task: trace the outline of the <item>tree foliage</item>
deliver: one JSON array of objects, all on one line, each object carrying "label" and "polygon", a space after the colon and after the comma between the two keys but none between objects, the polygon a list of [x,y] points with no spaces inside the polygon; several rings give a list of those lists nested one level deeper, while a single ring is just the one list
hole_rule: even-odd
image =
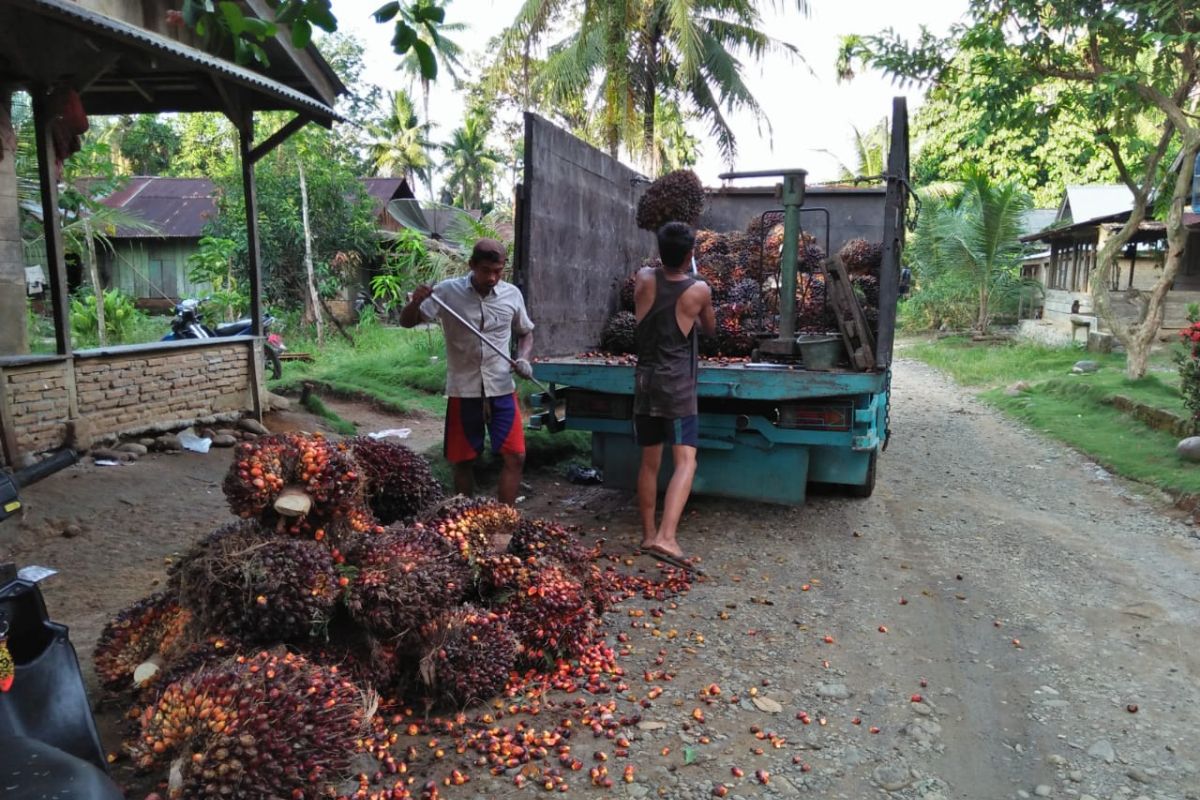
[{"label": "tree foliage", "polygon": [[[1186,235],[1181,214],[1191,182],[1186,173],[1200,148],[1200,126],[1194,113],[1200,39],[1200,7],[1175,0],[1063,0],[1049,5],[1041,0],[971,0],[967,21],[954,26],[944,38],[923,30],[915,42],[905,42],[891,30],[872,36],[852,36],[844,40],[839,65],[841,74],[849,77],[860,60],[904,80],[923,82],[955,93],[957,109],[981,108],[985,129],[1010,132],[1041,128],[1057,116],[1070,114],[1108,154],[1113,168],[1134,195],[1133,211],[1127,223],[1101,247],[1091,284],[1097,311],[1127,350],[1127,374],[1134,379],[1145,374],[1149,349],[1163,320],[1166,295],[1181,264]],[[1155,286],[1139,298],[1141,308],[1133,324],[1117,319],[1112,311],[1108,288],[1114,260],[1143,221],[1153,191],[1162,187],[1168,232],[1168,253]],[[1161,119],[1153,137],[1144,137],[1145,119]],[[1183,167],[1178,173],[1169,169],[1173,163]]]}]

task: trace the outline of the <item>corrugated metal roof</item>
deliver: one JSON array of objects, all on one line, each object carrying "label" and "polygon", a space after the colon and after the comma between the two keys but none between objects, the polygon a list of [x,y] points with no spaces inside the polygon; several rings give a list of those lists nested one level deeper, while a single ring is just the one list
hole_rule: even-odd
[{"label": "corrugated metal roof", "polygon": [[1053,208],[1049,209],[1032,209],[1023,213],[1021,220],[1021,235],[1027,235],[1041,231],[1053,224],[1057,218],[1058,210]]},{"label": "corrugated metal roof", "polygon": [[176,178],[140,176],[130,179],[122,189],[101,201],[106,205],[136,216],[154,228],[150,231],[121,227],[113,234],[114,238],[200,238],[206,224],[217,212],[215,185],[208,178]]},{"label": "corrugated metal roof", "polygon": [[373,201],[373,211],[377,217],[389,202],[395,199],[410,199],[415,197],[405,178],[401,177],[368,177],[360,179],[367,193]]},{"label": "corrugated metal roof", "polygon": [[1058,220],[1079,223],[1095,220],[1131,210],[1133,205],[1133,195],[1129,188],[1121,183],[1117,185],[1090,185],[1068,186],[1059,213]]},{"label": "corrugated metal roof", "polygon": [[[84,103],[89,113],[131,113],[182,110],[224,110],[219,96],[213,91],[209,76],[218,77],[254,94],[253,107],[287,109],[301,112],[326,125],[339,118],[333,109],[320,100],[246,68],[130,24],[84,8],[69,0],[4,0],[0,5],[0,29],[32,31],[35,25],[51,28],[37,39],[55,41],[55,48],[67,53],[74,45],[73,37],[83,33],[119,57],[93,81],[84,94]],[[10,79],[40,80],[61,79],[63,75],[24,75],[19,64]],[[66,75],[73,66],[62,57],[47,62]],[[126,60],[122,47],[137,53],[142,57]],[[159,57],[146,64],[145,53]]]}]

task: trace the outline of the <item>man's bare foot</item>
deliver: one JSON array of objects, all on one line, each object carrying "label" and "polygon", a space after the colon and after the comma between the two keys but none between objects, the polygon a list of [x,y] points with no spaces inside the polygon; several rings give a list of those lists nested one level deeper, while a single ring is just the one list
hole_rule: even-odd
[{"label": "man's bare foot", "polygon": [[677,542],[657,539],[643,544],[643,549],[665,553],[677,559],[684,558],[684,553],[677,543]]}]

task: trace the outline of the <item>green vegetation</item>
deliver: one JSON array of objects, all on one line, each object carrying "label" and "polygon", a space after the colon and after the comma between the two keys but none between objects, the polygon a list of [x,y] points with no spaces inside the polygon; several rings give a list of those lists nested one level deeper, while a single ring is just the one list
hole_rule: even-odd
[{"label": "green vegetation", "polygon": [[288,343],[289,351],[313,353],[315,361],[309,363],[298,361],[285,361],[283,377],[271,386],[273,390],[299,390],[303,382],[311,382],[329,391],[347,396],[368,398],[382,407],[400,413],[424,412],[441,414],[444,409],[443,393],[445,378],[444,346],[441,331],[436,328],[408,330],[382,327],[368,316],[358,327],[348,330],[353,339],[351,343],[340,337],[328,337],[323,348],[318,349],[315,340],[295,340]]},{"label": "green vegetation", "polygon": [[317,395],[311,393],[303,398],[303,406],[311,413],[328,421],[335,432],[345,436],[352,436],[356,434],[357,430],[354,424],[343,418],[325,404]]},{"label": "green vegetation", "polygon": [[[1176,434],[1153,429],[1112,405],[1112,399],[1118,396],[1184,418],[1190,417],[1179,390],[1177,374],[1171,368],[1168,354],[1155,355],[1149,375],[1133,381],[1124,375],[1124,355],[1093,354],[1072,348],[1052,348],[1029,344],[977,344],[959,337],[909,346],[904,352],[946,372],[962,385],[981,388],[980,398],[1032,427],[1083,452],[1113,472],[1153,485],[1174,495],[1200,493],[1200,471],[1175,456]],[[1101,365],[1096,373],[1071,375],[1071,366],[1085,358]],[[1025,381],[1030,387],[1014,397],[1005,390],[1017,381]]]}]

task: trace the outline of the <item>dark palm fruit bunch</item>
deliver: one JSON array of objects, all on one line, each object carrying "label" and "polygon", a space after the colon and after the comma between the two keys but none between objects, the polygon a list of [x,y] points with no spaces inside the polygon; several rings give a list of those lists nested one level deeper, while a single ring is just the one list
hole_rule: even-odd
[{"label": "dark palm fruit bunch", "polygon": [[877,276],[869,274],[858,274],[851,277],[850,281],[860,298],[860,302],[865,306],[878,307],[879,303],[879,280]]},{"label": "dark palm fruit bunch", "polygon": [[417,631],[421,625],[435,615],[461,601],[466,593],[472,578],[470,569],[452,542],[423,529],[391,527],[381,536],[369,538],[356,552],[354,567],[356,571],[346,587],[344,603],[352,619],[373,634],[382,637],[402,637]]},{"label": "dark palm fruit bunch", "polygon": [[366,499],[379,524],[390,525],[395,522],[412,522],[428,505],[443,498],[442,486],[434,479],[428,459],[401,444],[377,440],[365,436],[351,439],[349,443],[354,460],[359,466],[366,482]]},{"label": "dark palm fruit bunch", "polygon": [[540,567],[532,572],[532,583],[513,593],[497,610],[508,617],[510,627],[517,636],[522,646],[522,656],[529,663],[544,663],[555,658],[576,656],[590,643],[596,621],[592,604],[581,582],[572,576],[567,567],[545,559]]},{"label": "dark palm fruit bunch", "polygon": [[751,279],[744,279],[732,285],[727,292],[724,301],[726,305],[736,307],[736,313],[759,315],[763,312],[764,305],[761,284]]},{"label": "dark palm fruit bunch", "polygon": [[694,226],[704,208],[705,198],[703,187],[699,179],[693,171],[685,169],[668,173],[651,184],[638,202],[636,220],[639,227],[654,233],[667,222],[678,221]]},{"label": "dark palm fruit bunch", "polygon": [[[319,434],[288,433],[269,436],[239,445],[236,458],[225,478],[223,489],[232,511],[242,518],[256,518],[282,532],[322,539],[329,533],[340,535],[350,532],[363,532],[375,529],[378,525],[364,502],[364,481],[346,443],[333,444]],[[275,511],[273,504],[285,488],[303,491],[312,501],[312,509],[302,517],[283,517]]]},{"label": "dark palm fruit bunch", "polygon": [[503,690],[515,665],[518,647],[516,638],[500,615],[468,604],[443,613],[424,626],[421,631],[422,654],[419,673],[429,695],[460,707],[491,699]]},{"label": "dark palm fruit bunch", "polygon": [[469,562],[491,552],[503,550],[521,518],[513,507],[489,498],[468,498],[460,494],[447,499],[427,513],[421,525],[451,543],[462,557]]},{"label": "dark palm fruit bunch", "polygon": [[849,272],[878,272],[882,259],[882,243],[873,243],[861,238],[848,240],[837,255]]},{"label": "dark palm fruit bunch", "polygon": [[636,274],[631,274],[621,282],[619,290],[619,311],[633,313],[635,308]]},{"label": "dark palm fruit bunch", "polygon": [[699,262],[703,258],[729,254],[729,245],[725,235],[706,229],[702,229],[695,232],[695,254]]},{"label": "dark palm fruit bunch", "polygon": [[533,572],[538,566],[537,558],[525,557],[508,552],[490,554],[477,559],[475,563],[476,571],[476,590],[479,597],[485,605],[493,605],[503,601],[515,591],[528,586],[532,581]]},{"label": "dark palm fruit bunch", "polygon": [[205,629],[234,636],[248,642],[284,642],[301,641],[322,634],[338,599],[339,582],[332,555],[328,548],[314,541],[273,537],[251,524],[224,528],[202,543],[181,565],[178,578],[180,598],[188,608],[194,609]]},{"label": "dark palm fruit bunch", "polygon": [[128,687],[138,666],[152,658],[167,656],[180,645],[192,616],[170,592],[159,592],[136,603],[116,615],[103,629],[94,650],[93,659],[96,674],[106,689],[116,690]]},{"label": "dark palm fruit bunch", "polygon": [[184,647],[175,649],[164,667],[146,687],[150,691],[159,691],[169,685],[202,668],[208,667],[227,660],[239,654],[243,648],[242,643],[233,637],[221,635],[210,635],[199,641],[190,642]]},{"label": "dark palm fruit bunch", "polygon": [[721,306],[716,309],[716,318],[717,328],[715,336],[702,338],[701,346],[706,356],[742,357],[749,355],[754,349],[757,339],[749,326],[743,324],[743,315],[735,307]]},{"label": "dark palm fruit bunch", "polygon": [[369,696],[333,668],[319,667],[294,654],[276,655],[264,652],[252,657],[242,657],[194,673],[166,687],[155,702],[145,708],[139,718],[140,733],[127,746],[136,765],[143,770],[158,770],[165,780],[169,772],[178,796],[194,800],[274,800],[279,797],[306,800],[325,796],[345,777],[365,730]]},{"label": "dark palm fruit bunch", "polygon": [[619,311],[608,320],[601,334],[601,348],[607,352],[617,354],[633,353],[636,349],[636,339],[635,334],[637,323],[634,313],[627,311]]},{"label": "dark palm fruit bunch", "polygon": [[824,250],[817,242],[814,236],[803,232],[798,245],[798,270],[803,273],[814,273],[819,271],[826,258]]},{"label": "dark palm fruit bunch", "polygon": [[598,556],[598,550],[590,549],[585,546],[576,533],[555,522],[538,519],[522,519],[518,525],[508,546],[508,552],[523,558],[533,557],[555,559],[576,574],[588,563]]},{"label": "dark palm fruit bunch", "polygon": [[822,333],[838,330],[837,319],[832,306],[828,303],[824,276],[818,273],[800,276],[797,291],[797,331],[803,333]]}]

